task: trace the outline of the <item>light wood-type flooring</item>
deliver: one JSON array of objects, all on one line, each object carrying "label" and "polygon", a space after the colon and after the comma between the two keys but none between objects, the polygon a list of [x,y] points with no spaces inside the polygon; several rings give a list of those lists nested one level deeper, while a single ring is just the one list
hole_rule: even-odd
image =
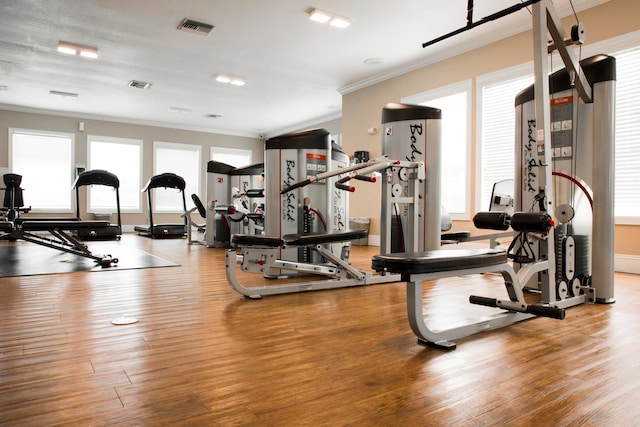
[{"label": "light wood-type flooring", "polygon": [[[180,264],[176,267],[0,278],[0,426],[444,426],[640,426],[640,275],[616,274],[615,304],[571,307],[564,321],[536,317],[512,326],[458,340],[458,349],[448,352],[418,345],[406,318],[405,284],[397,283],[265,297],[261,300],[245,300],[227,284],[224,269],[224,250],[186,244],[185,240],[154,240],[130,234],[118,244],[132,246]],[[494,312],[490,308],[469,305],[467,299],[470,294],[504,298],[503,284],[495,274],[430,281],[424,292],[426,321],[435,327]],[[376,247],[353,247],[352,263],[368,269]],[[117,326],[110,322],[121,316],[135,316],[139,323]],[[241,280],[262,280],[259,276],[240,274]]]}]

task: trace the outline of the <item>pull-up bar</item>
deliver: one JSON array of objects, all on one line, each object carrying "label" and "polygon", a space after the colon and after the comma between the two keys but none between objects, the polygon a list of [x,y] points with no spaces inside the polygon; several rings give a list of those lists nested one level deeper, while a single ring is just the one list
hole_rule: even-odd
[{"label": "pull-up bar", "polygon": [[473,0],[468,0],[467,11],[467,25],[447,34],[436,38],[422,44],[423,49],[434,44],[484,24],[511,14],[516,12],[524,8],[539,2],[541,0],[530,0],[517,4],[483,18],[479,21],[473,23]]}]

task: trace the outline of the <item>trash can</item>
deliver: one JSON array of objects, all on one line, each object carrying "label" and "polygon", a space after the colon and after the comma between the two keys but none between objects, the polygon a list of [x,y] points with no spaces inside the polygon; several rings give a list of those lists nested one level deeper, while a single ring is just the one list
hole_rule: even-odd
[{"label": "trash can", "polygon": [[[349,230],[364,230],[369,231],[370,223],[370,218],[360,217],[349,217]],[[368,246],[368,235],[367,237],[359,239],[352,241],[352,245],[363,246]]]}]

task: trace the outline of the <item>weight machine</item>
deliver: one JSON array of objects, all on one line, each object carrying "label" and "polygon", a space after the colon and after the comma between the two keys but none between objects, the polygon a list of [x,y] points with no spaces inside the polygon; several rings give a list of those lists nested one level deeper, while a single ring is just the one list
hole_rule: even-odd
[{"label": "weight machine", "polygon": [[213,160],[208,162],[207,169],[207,188],[208,212],[206,222],[205,244],[209,247],[230,247],[230,238],[232,234],[262,234],[264,230],[265,209],[264,194],[264,164],[261,163],[238,168]]},{"label": "weight machine", "polygon": [[[259,298],[263,296],[313,290],[330,289],[372,284],[395,282],[399,280],[399,275],[379,274],[359,270],[351,266],[348,261],[349,242],[367,236],[367,230],[347,230],[343,229],[299,234],[286,234],[280,237],[265,235],[233,235],[230,240],[240,249],[241,255],[234,249],[226,250],[226,268],[227,280],[234,289],[249,298]],[[301,181],[293,182],[279,191],[278,195],[287,201],[283,204],[285,212],[292,213],[286,208],[291,199],[287,200],[288,195],[326,180],[332,180],[336,191],[354,191],[353,187],[348,185],[349,180],[354,179],[366,181],[375,181],[371,174],[382,171],[386,178],[399,174],[414,183],[409,193],[403,196],[401,202],[406,204],[417,222],[418,185],[419,179],[424,179],[424,163],[418,162],[391,160],[384,156],[366,162],[310,176]],[[266,278],[273,279],[312,274],[327,277],[322,280],[308,281],[260,286],[244,286],[239,282],[236,272],[237,262],[243,272],[262,274]],[[294,259],[285,259],[282,254],[293,254]],[[390,186],[386,184],[387,194],[391,193]],[[332,179],[341,175],[340,179]],[[411,244],[418,244],[416,240]]]},{"label": "weight machine", "polygon": [[[477,214],[474,220],[476,227],[507,230],[510,226],[517,234],[508,252],[489,250],[459,251],[431,251],[373,256],[372,266],[375,270],[401,274],[407,285],[407,307],[410,326],[421,343],[448,349],[456,348],[452,340],[479,332],[504,326],[538,315],[562,319],[566,308],[587,302],[613,303],[613,123],[615,76],[615,61],[610,57],[583,61],[584,70],[567,46],[580,42],[585,30],[579,25],[573,28],[570,39],[565,39],[564,32],[551,4],[545,0],[524,2],[500,13],[500,17],[531,4],[533,12],[535,84],[517,99],[516,193],[515,209],[527,212]],[[508,299],[469,296],[470,303],[504,309],[498,314],[446,330],[434,331],[427,326],[422,311],[422,283],[427,280],[488,272],[499,272],[503,277]],[[554,164],[560,169],[580,163],[592,167],[594,191],[593,206],[593,238],[598,244],[598,261],[593,255],[593,280],[573,281],[578,266],[575,236],[580,233],[573,204],[580,195],[587,199],[588,193],[580,178],[558,171],[554,173],[569,181],[558,184],[560,205],[557,210],[553,184]],[[550,77],[545,56],[557,48],[566,68]],[[540,302],[535,304],[526,303],[522,290],[532,286],[540,292]],[[471,20],[473,1],[469,0],[468,26],[430,42],[425,46],[475,27]],[[575,154],[577,146],[584,150],[590,134],[593,138],[592,154],[587,147],[586,159],[578,162]],[[577,133],[568,132],[577,123],[593,125],[578,140]],[[564,106],[552,116],[551,109],[554,104]],[[556,229],[553,214],[561,224],[560,230]],[[566,280],[572,280],[571,290],[567,290]],[[580,274],[587,276],[587,271],[582,264]],[[557,96],[553,102],[549,96],[557,90]],[[547,44],[547,31],[554,42]],[[599,72],[589,72],[591,63]],[[585,106],[578,111],[579,98]],[[560,245],[556,245],[556,235],[561,236]],[[514,259],[514,266],[507,262],[508,258]]]}]

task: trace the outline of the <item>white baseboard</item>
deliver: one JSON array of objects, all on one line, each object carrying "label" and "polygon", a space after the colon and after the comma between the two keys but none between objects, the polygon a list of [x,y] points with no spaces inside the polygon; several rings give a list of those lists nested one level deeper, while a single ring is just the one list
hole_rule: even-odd
[{"label": "white baseboard", "polygon": [[[635,255],[615,254],[614,257],[614,268],[616,272],[640,274],[640,256]],[[486,243],[474,242],[456,244],[457,247],[464,247],[468,248],[475,247],[488,247]],[[368,235],[368,244],[371,246],[380,246],[380,235]]]},{"label": "white baseboard", "polygon": [[640,274],[640,256],[633,255],[619,254],[615,254],[614,259],[614,267],[616,272],[631,273],[636,274]]}]

